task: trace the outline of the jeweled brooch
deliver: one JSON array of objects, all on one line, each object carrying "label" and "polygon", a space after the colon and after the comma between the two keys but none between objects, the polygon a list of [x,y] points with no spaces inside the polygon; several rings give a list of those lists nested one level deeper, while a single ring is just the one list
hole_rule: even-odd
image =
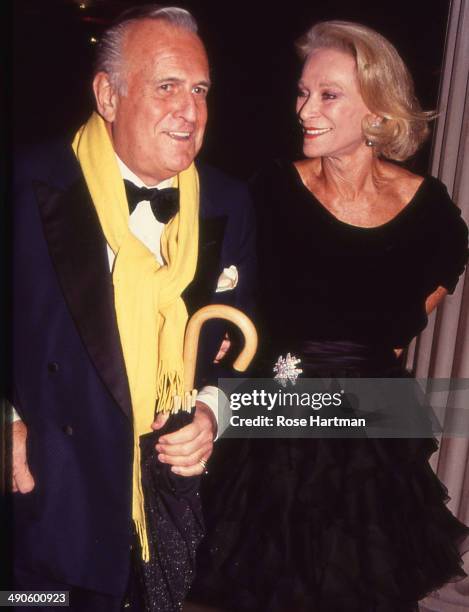
[{"label": "jeweled brooch", "polygon": [[295,385],[298,377],[303,371],[302,369],[296,367],[302,360],[289,353],[287,353],[286,357],[280,356],[274,366],[273,371],[275,373],[274,380],[277,380],[283,387],[287,386],[288,380],[293,385]]}]

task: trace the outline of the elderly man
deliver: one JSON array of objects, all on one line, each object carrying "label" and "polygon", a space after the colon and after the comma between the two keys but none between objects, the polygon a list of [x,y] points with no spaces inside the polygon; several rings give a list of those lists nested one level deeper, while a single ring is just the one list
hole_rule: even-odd
[{"label": "elderly man", "polygon": [[[183,9],[148,6],[126,12],[101,38],[93,84],[97,111],[78,132],[72,146],[59,143],[42,148],[16,163],[14,227],[14,311],[12,401],[18,414],[13,426],[13,495],[15,584],[17,589],[70,590],[73,610],[119,610],[127,592],[131,568],[130,551],[136,533],[143,557],[148,559],[148,537],[141,483],[139,438],[162,427],[175,395],[180,394],[182,381],[182,342],[187,315],[182,295],[190,310],[209,302],[223,302],[243,308],[248,306],[253,260],[251,215],[246,187],[210,167],[192,164],[202,144],[207,117],[206,97],[210,86],[208,61],[193,18]],[[181,476],[200,475],[211,453],[215,429],[216,390],[211,386],[200,391],[192,424],[161,437],[156,448],[159,461]],[[212,362],[222,338],[213,332],[206,342]],[[153,423],[155,407],[160,414]]]}]

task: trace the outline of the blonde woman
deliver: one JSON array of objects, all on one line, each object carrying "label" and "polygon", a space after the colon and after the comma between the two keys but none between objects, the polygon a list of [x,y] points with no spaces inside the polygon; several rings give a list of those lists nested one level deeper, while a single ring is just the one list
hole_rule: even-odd
[{"label": "blonde woman", "polygon": [[[298,86],[297,115],[303,134],[303,159],[294,163],[276,161],[259,174],[252,184],[259,211],[259,248],[262,303],[263,375],[267,376],[278,356],[291,352],[301,359],[302,376],[400,377],[406,375],[396,357],[427,324],[427,315],[455,286],[467,260],[467,229],[444,186],[437,179],[415,175],[394,162],[408,159],[425,139],[432,114],[423,112],[415,97],[411,77],[395,48],[379,34],[359,24],[335,21],[315,24],[298,43],[304,66]],[[469,530],[452,516],[445,504],[446,492],[427,462],[437,445],[433,439],[363,439],[255,440],[221,442],[207,486],[206,509],[210,535],[200,552],[197,592],[200,598],[234,612],[409,612],[417,609],[417,601],[447,581],[463,576],[459,547]]]}]

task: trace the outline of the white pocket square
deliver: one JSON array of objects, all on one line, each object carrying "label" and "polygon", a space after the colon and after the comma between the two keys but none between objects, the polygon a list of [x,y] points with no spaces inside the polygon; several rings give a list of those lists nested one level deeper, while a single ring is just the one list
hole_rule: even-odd
[{"label": "white pocket square", "polygon": [[236,266],[232,265],[228,268],[224,268],[222,274],[219,276],[217,284],[216,293],[232,290],[237,286],[238,282],[238,272]]}]

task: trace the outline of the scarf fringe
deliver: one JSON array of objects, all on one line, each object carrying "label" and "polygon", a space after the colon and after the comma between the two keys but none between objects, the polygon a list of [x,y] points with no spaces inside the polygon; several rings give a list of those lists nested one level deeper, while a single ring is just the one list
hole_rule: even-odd
[{"label": "scarf fringe", "polygon": [[147,534],[145,517],[143,517],[143,520],[133,518],[136,532],[140,543],[141,549],[141,554],[143,561],[148,563],[150,560],[150,556],[148,538],[148,534]]},{"label": "scarf fringe", "polygon": [[157,380],[156,397],[155,413],[163,413],[161,412],[175,413],[180,410],[180,403],[178,408],[177,396],[182,397],[184,393],[184,378],[180,371],[173,370],[172,372],[164,371],[164,366],[161,361],[158,366],[156,380]]}]

